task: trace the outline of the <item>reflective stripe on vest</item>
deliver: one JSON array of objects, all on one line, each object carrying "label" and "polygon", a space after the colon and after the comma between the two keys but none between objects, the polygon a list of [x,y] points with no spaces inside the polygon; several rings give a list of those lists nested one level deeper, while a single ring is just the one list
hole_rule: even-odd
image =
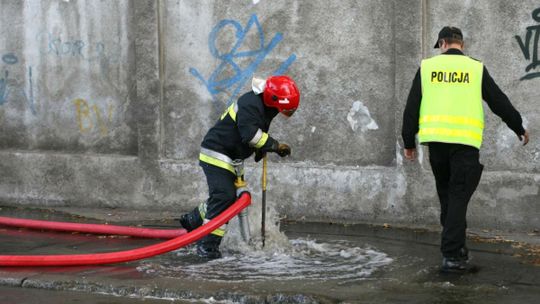
[{"label": "reflective stripe on vest", "polygon": [[484,119],[482,103],[482,86],[483,64],[466,56],[456,55],[440,55],[422,61],[421,69],[422,97],[420,110],[418,138],[420,143],[433,142],[440,142],[464,144],[480,148],[482,141],[482,136],[484,125]]},{"label": "reflective stripe on vest", "polygon": [[199,160],[204,162],[227,170],[231,172],[236,175],[235,169],[234,168],[232,159],[226,155],[206,148],[202,148],[199,156]]}]

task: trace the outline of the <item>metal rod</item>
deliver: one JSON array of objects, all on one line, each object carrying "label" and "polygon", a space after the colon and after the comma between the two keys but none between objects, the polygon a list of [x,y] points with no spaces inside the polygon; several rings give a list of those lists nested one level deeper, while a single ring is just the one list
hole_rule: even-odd
[{"label": "metal rod", "polygon": [[262,246],[264,249],[265,243],[265,228],[266,206],[266,194],[267,172],[267,156],[265,155],[263,159],[262,181],[262,201],[261,222],[261,228]]}]

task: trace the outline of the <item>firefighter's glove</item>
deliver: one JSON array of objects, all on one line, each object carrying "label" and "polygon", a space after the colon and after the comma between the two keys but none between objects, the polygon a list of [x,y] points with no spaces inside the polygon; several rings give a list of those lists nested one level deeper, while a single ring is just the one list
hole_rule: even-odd
[{"label": "firefighter's glove", "polygon": [[266,156],[266,152],[263,152],[259,149],[258,148],[255,152],[255,156],[254,158],[255,162],[258,162]]},{"label": "firefighter's glove", "polygon": [[280,157],[284,157],[290,155],[291,153],[291,148],[286,144],[278,144],[277,148],[275,151]]}]

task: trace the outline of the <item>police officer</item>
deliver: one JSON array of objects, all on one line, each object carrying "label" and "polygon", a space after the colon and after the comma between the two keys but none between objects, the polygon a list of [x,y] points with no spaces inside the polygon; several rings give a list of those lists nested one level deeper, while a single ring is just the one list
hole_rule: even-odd
[{"label": "police officer", "polygon": [[436,183],[436,187],[441,206],[440,221],[442,227],[441,250],[443,257],[441,270],[447,272],[462,272],[468,269],[468,251],[465,244],[466,232],[466,217],[467,205],[479,182],[483,168],[479,161],[479,151],[482,141],[484,122],[482,99],[486,102],[490,109],[504,121],[510,129],[514,131],[523,145],[528,143],[529,135],[522,125],[522,119],[518,111],[513,107],[508,98],[499,88],[481,62],[464,55],[463,50],[463,36],[460,29],[446,26],[439,33],[435,48],[440,48],[442,54],[422,61],[414,79],[404,112],[402,134],[404,145],[404,157],[413,161],[416,157],[415,135],[418,134],[418,142],[428,145],[430,162]]},{"label": "police officer", "polygon": [[[199,159],[200,165],[205,173],[209,190],[209,198],[191,212],[183,215],[179,220],[182,227],[189,231],[194,229],[214,218],[231,205],[236,199],[236,191],[234,183],[236,178],[236,173],[233,164],[233,160],[244,160],[255,152],[255,162],[261,160],[267,152],[274,152],[283,157],[290,155],[291,150],[288,145],[280,143],[268,134],[271,121],[280,112],[289,118],[299,106],[300,93],[294,81],[286,76],[272,76],[265,80],[253,78],[253,90],[240,97],[237,102],[230,105],[217,122],[208,132],[202,141]],[[213,259],[222,257],[218,247],[225,233],[225,227],[223,226],[197,242],[197,252],[200,257]]]}]

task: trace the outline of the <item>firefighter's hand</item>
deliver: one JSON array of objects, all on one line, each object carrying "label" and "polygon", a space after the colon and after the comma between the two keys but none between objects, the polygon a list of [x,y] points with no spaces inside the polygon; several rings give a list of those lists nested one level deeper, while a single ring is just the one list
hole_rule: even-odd
[{"label": "firefighter's hand", "polygon": [[291,154],[291,148],[286,144],[279,144],[275,152],[281,157],[283,157],[287,156]]},{"label": "firefighter's hand", "polygon": [[409,149],[405,148],[404,151],[404,156],[407,160],[412,161],[414,161],[416,158],[417,153],[416,148],[411,148]]},{"label": "firefighter's hand", "polygon": [[523,147],[524,146],[529,142],[529,134],[527,130],[526,129],[524,134],[519,136],[520,141],[524,142],[523,143]]},{"label": "firefighter's hand", "polygon": [[263,152],[259,149],[258,148],[255,152],[255,154],[254,158],[255,162],[258,162],[266,156],[266,152]]}]

